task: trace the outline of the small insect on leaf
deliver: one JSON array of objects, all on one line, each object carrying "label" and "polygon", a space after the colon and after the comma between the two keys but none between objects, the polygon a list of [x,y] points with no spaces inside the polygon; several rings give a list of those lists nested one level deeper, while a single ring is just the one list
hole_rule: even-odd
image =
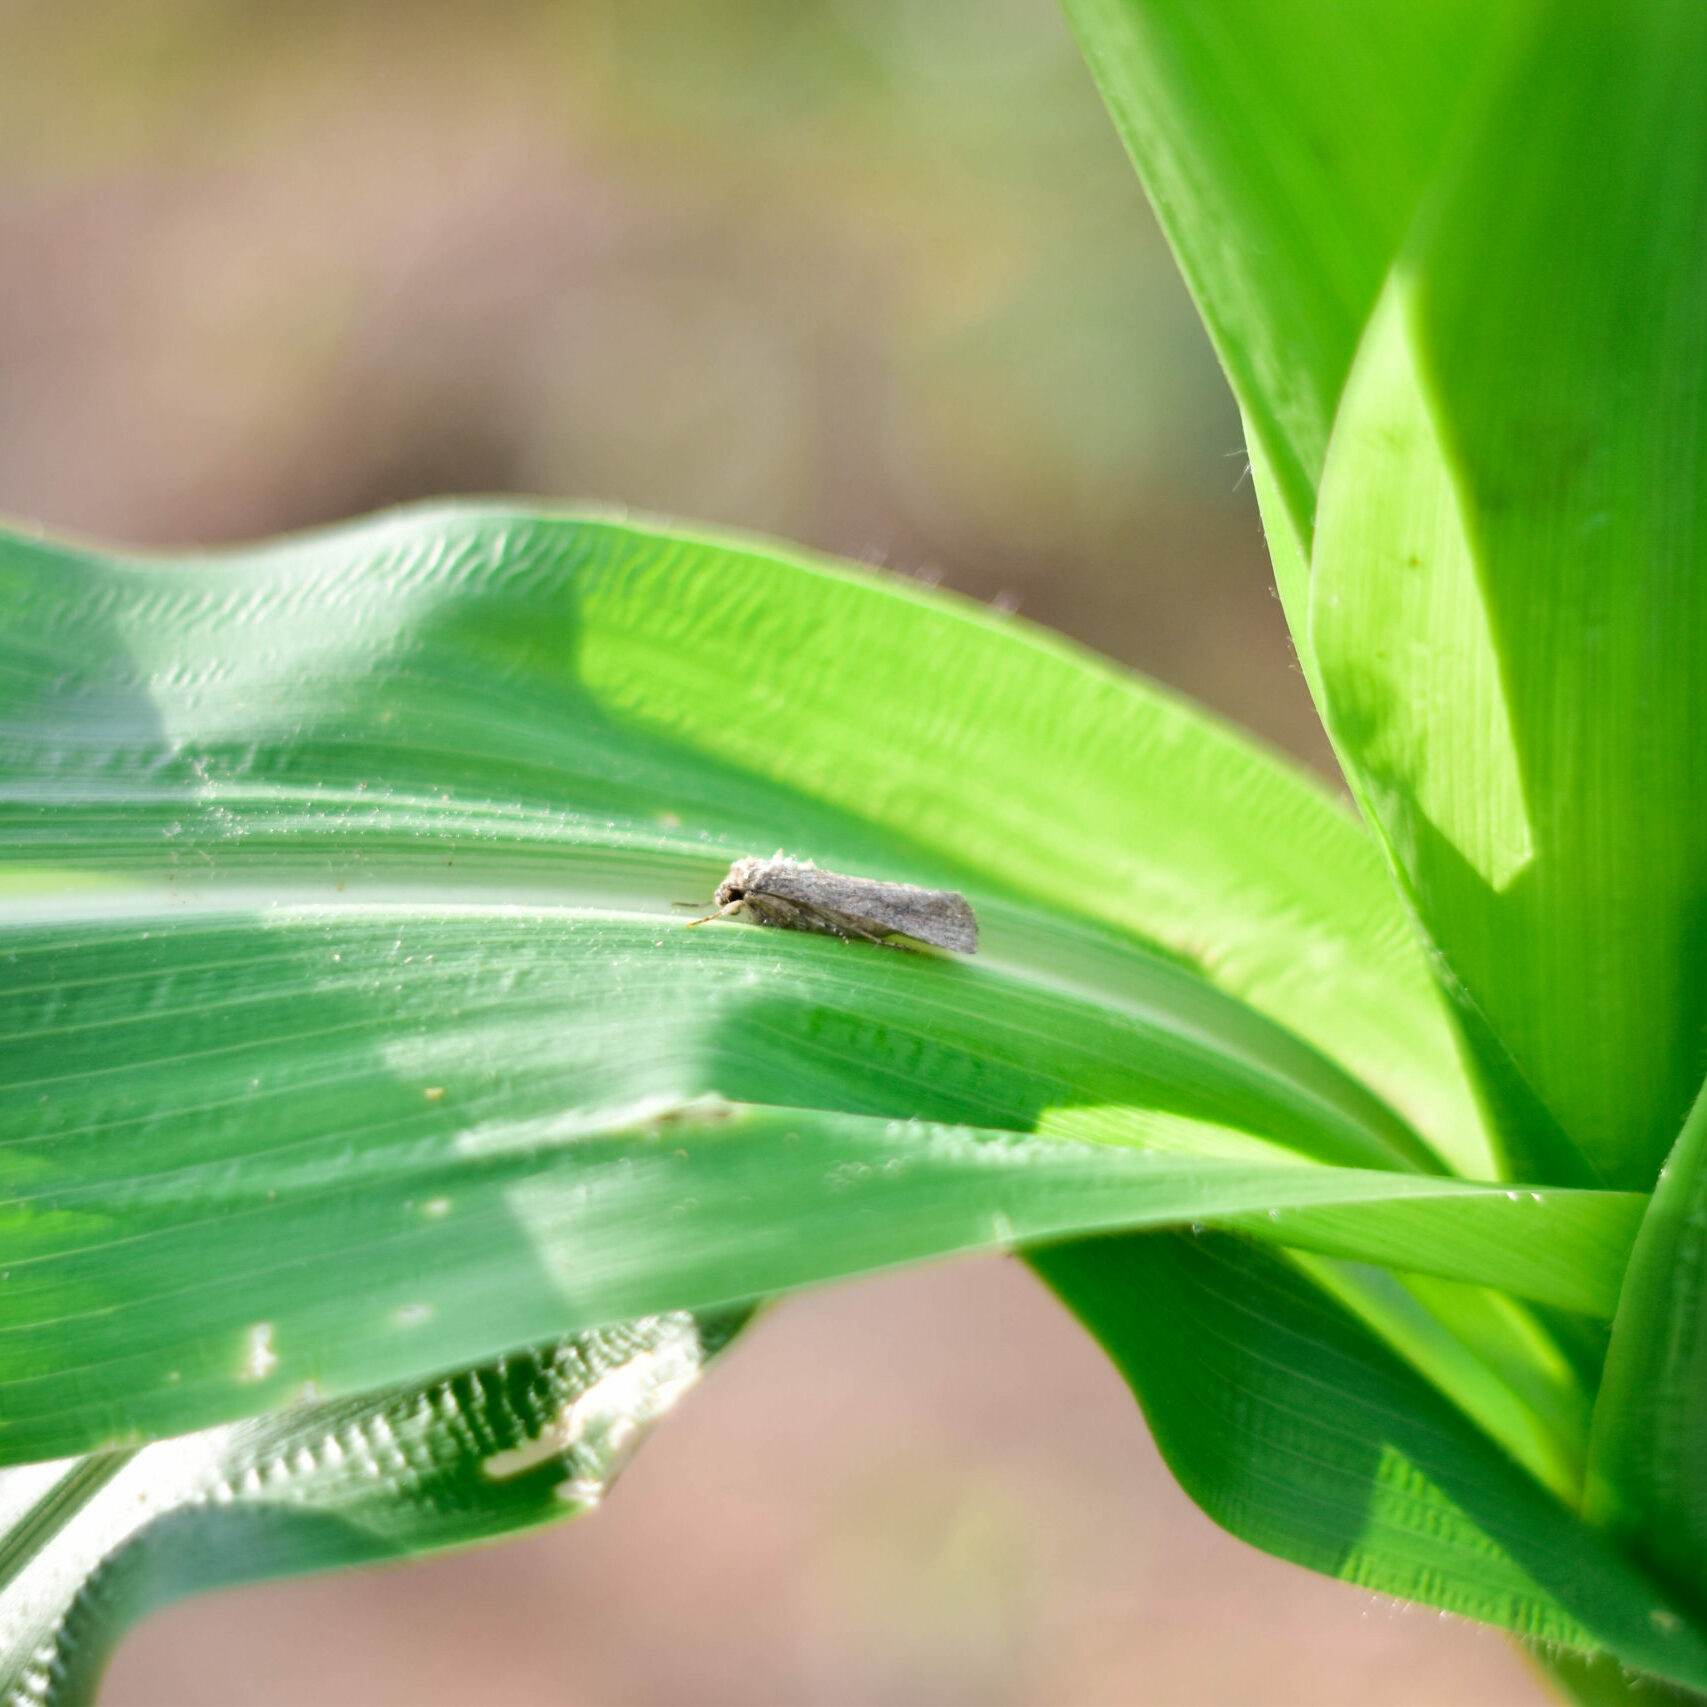
[{"label": "small insect on leaf", "polygon": [[715,893],[717,912],[691,923],[698,925],[744,911],[759,925],[807,931],[904,947],[910,942],[966,953],[977,951],[977,923],[971,908],[961,893],[835,874],[779,855],[770,859],[751,857],[735,861]]}]

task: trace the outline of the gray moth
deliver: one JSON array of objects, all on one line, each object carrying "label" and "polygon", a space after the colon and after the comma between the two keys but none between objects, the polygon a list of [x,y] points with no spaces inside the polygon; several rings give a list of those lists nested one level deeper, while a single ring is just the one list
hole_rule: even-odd
[{"label": "gray moth", "polygon": [[961,893],[837,874],[779,856],[767,859],[752,856],[735,861],[715,892],[717,911],[695,925],[746,911],[757,924],[881,942],[897,937],[965,954],[977,951],[977,923],[970,905]]}]

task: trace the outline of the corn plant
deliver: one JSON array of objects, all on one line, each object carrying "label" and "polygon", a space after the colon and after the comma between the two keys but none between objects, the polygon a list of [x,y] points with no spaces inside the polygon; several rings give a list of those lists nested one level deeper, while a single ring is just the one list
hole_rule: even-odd
[{"label": "corn plant", "polygon": [[[763,544],[582,513],[487,505],[424,508],[229,554],[148,558],[11,534],[0,545],[0,1007],[5,1011],[0,1290],[0,1680],[19,1703],[87,1699],[119,1631],[153,1605],[216,1583],[414,1555],[587,1510],[643,1435],[763,1304],[798,1288],[956,1252],[1018,1250],[1119,1365],[1177,1478],[1216,1522],[1282,1559],[1511,1631],[1581,1700],[1707,1696],[1707,1436],[1692,1423],[1707,1367],[1707,974],[1707,13],[1689,0],[1397,0],[1389,5],[1069,0],[1068,10],[1239,398],[1281,600],[1358,810],[1207,714],[1041,631],[942,594]],[[983,927],[975,959],[688,919],[734,858],[778,850],[834,870],[964,891]]]}]

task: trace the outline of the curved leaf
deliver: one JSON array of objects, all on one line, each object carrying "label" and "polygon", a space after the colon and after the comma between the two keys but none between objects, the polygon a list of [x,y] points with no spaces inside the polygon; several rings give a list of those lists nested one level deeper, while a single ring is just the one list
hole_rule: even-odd
[{"label": "curved leaf", "polygon": [[1076,1243],[1033,1254],[1032,1264],[1097,1337],[1131,1382],[1170,1469],[1209,1516],[1252,1544],[1327,1574],[1509,1629],[1531,1640],[1589,1653],[1608,1648],[1629,1666],[1699,1690],[1707,1687],[1707,1642],[1681,1610],[1563,1505],[1556,1502],[1369,1333],[1276,1258],[1224,1240],[1149,1236]]},{"label": "curved leaf", "polygon": [[0,1472],[0,1692],[19,1707],[64,1707],[93,1700],[102,1671],[123,1630],[153,1608],[208,1588],[261,1578],[396,1559],[518,1531],[583,1513],[598,1503],[653,1423],[675,1404],[746,1320],[740,1313],[697,1320],[684,1312],[562,1340],[432,1384],[377,1392],[355,1400],[299,1406],[258,1420],[129,1450]]},{"label": "curved leaf", "polygon": [[[0,557],[16,617],[0,654],[0,797],[9,857],[0,879],[0,995],[10,1014],[4,1137],[14,1267],[0,1270],[0,1319],[12,1325],[0,1421],[19,1454],[118,1440],[464,1362],[568,1325],[741,1296],[933,1252],[1161,1219],[1243,1216],[1262,1235],[1520,1285],[1556,1302],[1605,1307],[1635,1204],[1480,1192],[1461,1241],[1409,1195],[1451,1194],[1419,1132],[1458,1164],[1476,1166],[1482,1139],[1436,1001],[1368,841],[1325,795],[1176,704],[1023,629],[945,602],[747,549],[603,523],[486,510],[415,515],[218,559],[139,563],[14,540]],[[986,923],[987,953],[968,963],[722,925],[688,932],[667,905],[708,891],[727,858],[778,844],[844,869],[964,887]],[[900,1164],[881,1215],[863,1221],[826,1202],[873,1160]],[[688,1105],[704,1095],[815,1108],[740,1116],[708,1139]],[[704,1183],[706,1205],[659,1161],[662,1115]],[[958,1124],[955,1133],[878,1130],[894,1114]],[[1557,1237],[1553,1266],[1512,1260]],[[791,1217],[816,1238],[761,1237]]]},{"label": "curved leaf", "polygon": [[1174,251],[1242,408],[1251,442],[1269,467],[1282,511],[1264,506],[1271,533],[1284,523],[1309,552],[1316,491],[1341,390],[1362,330],[1469,92],[1501,54],[1517,5],[1476,0],[1394,0],[1271,6],[1203,6],[1188,0],[1065,0],[1068,16]]},{"label": "curved leaf", "polygon": [[1707,1098],[1705,1091],[1697,1100],[1662,1173],[1637,1240],[1619,1306],[1594,1416],[1587,1508],[1697,1602],[1707,1597],[1707,1443],[1701,1427],[1703,1393],[1707,1391],[1707,1179]]},{"label": "curved leaf", "polygon": [[[13,1462],[193,1429],[274,1406],[424,1376],[501,1346],[671,1308],[718,1306],[911,1261],[1098,1230],[1214,1221],[1283,1242],[1499,1286],[1566,1308],[1610,1313],[1643,1200],[1610,1194],[1530,1193],[1407,1174],[1289,1162],[1284,1152],[1162,1109],[1099,1106],[1089,1112],[1102,1143],[791,1108],[676,1100],[658,1088],[598,1106],[600,1058],[663,1064],[679,1085],[692,1061],[663,1042],[680,1024],[667,999],[683,986],[711,1007],[720,991],[667,957],[661,982],[587,980],[588,960],[563,956],[570,975],[592,983],[593,999],[544,1007],[550,1030],[574,1033],[583,1052],[548,1054],[536,1008],[509,997],[496,1018],[514,1047],[481,1036],[482,1079],[460,1081],[453,1061],[440,1098],[393,1074],[370,1078],[321,1050],[292,1057],[286,1039],[261,1037],[270,1096],[224,1098],[180,1056],[161,1063],[185,1088],[135,1142],[112,1143],[74,1179],[64,1170],[14,1200],[0,1293],[0,1454]],[[813,1038],[832,1069],[868,1058],[846,1038],[870,992],[856,979],[795,974],[755,1008],[745,986],[770,983],[738,942],[720,957],[744,997],[709,1075],[728,1083],[745,1071],[786,1075]],[[1000,991],[1005,1029],[991,1008],[895,1007],[930,1023],[868,1078],[825,1083],[826,1096],[924,1101],[977,1074],[987,1095],[1005,1054],[1018,1060],[1012,1084],[1025,1087],[1024,987]],[[592,1017],[635,996],[665,1013],[657,1030]],[[1041,1117],[1052,1135],[1085,1124],[1066,1106]],[[333,1030],[287,985],[313,1040]],[[977,1022],[982,1050],[954,1049],[954,1029]],[[211,1052],[245,1082],[251,1064],[225,1046]],[[603,930],[591,966],[602,969],[620,932]],[[790,941],[771,952],[808,959],[820,944]],[[403,1032],[380,1004],[373,1023],[381,1036]],[[863,1021],[865,1037],[878,1044],[893,1021]],[[150,1063],[130,1057],[127,1077],[145,1083]],[[1080,1050],[1067,1067],[1092,1072],[1095,1058]]]},{"label": "curved leaf", "polygon": [[1549,8],[1407,249],[1351,379],[1324,476],[1313,573],[1312,637],[1337,744],[1386,834],[1449,977],[1521,1174],[1569,1183],[1649,1187],[1707,1070],[1707,984],[1701,979],[1707,839],[1700,802],[1707,785],[1707,517],[1697,497],[1707,479],[1700,399],[1707,384],[1707,110],[1698,97],[1707,60],[1707,13],[1690,3]]},{"label": "curved leaf", "polygon": [[1013,952],[1117,990],[1126,973],[1118,947],[1136,934],[1287,1027],[1372,1087],[1462,1172],[1486,1173],[1488,1153],[1440,1005],[1373,846],[1322,789],[1188,707],[1037,631],[942,596],[753,548],[586,519],[460,507],[412,513],[222,557],[138,563],[15,538],[0,542],[0,582],[10,611],[0,674],[0,880],[35,903],[71,884],[89,908],[121,881],[261,906],[310,884],[322,900],[549,903],[559,896],[567,849],[583,850],[575,893],[620,905],[707,896],[723,862],[778,846],[836,868],[964,888],[984,912],[1010,898]]}]

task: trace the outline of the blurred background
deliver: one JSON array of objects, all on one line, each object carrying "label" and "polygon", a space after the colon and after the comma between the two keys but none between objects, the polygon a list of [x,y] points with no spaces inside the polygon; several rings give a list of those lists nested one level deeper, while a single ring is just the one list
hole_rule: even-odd
[{"label": "blurred background", "polygon": [[[597,501],[775,534],[1018,609],[1194,695],[1328,774],[1333,772],[1274,599],[1232,402],[1128,164],[1051,0],[0,0],[0,510],[18,522],[135,544],[232,542],[432,495],[500,492]],[[165,1612],[130,1638],[110,1673],[105,1703],[1510,1703],[1543,1696],[1498,1637],[1390,1605],[1259,1556],[1212,1528],[1170,1483],[1118,1378],[1020,1266],[993,1261],[899,1276],[790,1303],[748,1336],[654,1439],[595,1518],[493,1549],[381,1572],[243,1590]]]}]

